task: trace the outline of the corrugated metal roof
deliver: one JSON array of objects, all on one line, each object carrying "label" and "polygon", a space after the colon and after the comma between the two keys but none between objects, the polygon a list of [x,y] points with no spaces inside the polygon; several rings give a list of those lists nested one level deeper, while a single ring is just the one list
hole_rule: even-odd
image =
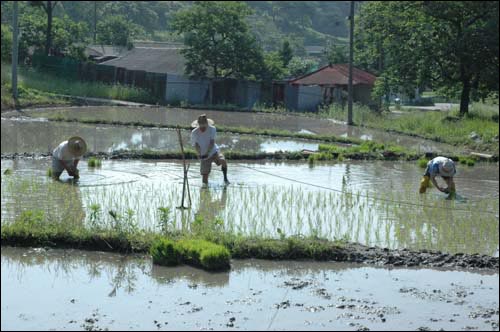
[{"label": "corrugated metal roof", "polygon": [[[337,64],[330,66],[324,66],[316,71],[302,76],[290,81],[291,84],[300,85],[348,85],[349,69],[349,64]],[[373,85],[377,77],[372,74],[355,67],[353,67],[353,85],[362,84]]]},{"label": "corrugated metal roof", "polygon": [[106,65],[125,68],[131,70],[142,70],[155,73],[184,74],[185,58],[180,54],[179,49],[157,48],[134,48],[121,56],[120,58],[115,59],[101,63],[101,64]]}]

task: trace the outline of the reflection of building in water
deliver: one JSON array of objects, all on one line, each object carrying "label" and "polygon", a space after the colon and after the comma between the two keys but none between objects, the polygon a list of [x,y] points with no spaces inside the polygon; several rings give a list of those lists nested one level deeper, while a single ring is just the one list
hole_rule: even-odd
[{"label": "reflection of building in water", "polygon": [[212,221],[216,219],[223,212],[226,207],[227,199],[227,189],[228,188],[224,187],[221,194],[220,198],[213,200],[212,197],[213,193],[208,189],[205,188],[200,190],[200,201],[198,211],[195,216],[202,216],[204,220],[208,221]]}]

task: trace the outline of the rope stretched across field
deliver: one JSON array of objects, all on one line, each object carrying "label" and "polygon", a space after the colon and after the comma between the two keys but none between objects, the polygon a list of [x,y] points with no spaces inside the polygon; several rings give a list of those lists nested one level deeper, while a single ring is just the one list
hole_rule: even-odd
[{"label": "rope stretched across field", "polygon": [[[400,201],[382,198],[372,197],[365,195],[360,195],[358,196],[377,201],[382,201],[399,204],[413,206],[421,207],[436,208],[456,211],[460,211],[482,213],[495,214],[498,218],[498,213],[493,211],[481,211],[466,209],[456,208],[452,208],[436,206],[421,204],[414,203],[406,201]],[[287,180],[293,182],[314,187],[335,192],[346,194],[343,190],[336,189],[320,185],[310,183],[298,180],[275,174],[240,164],[239,166],[242,167],[271,176]],[[352,193],[349,194],[353,195]]]}]

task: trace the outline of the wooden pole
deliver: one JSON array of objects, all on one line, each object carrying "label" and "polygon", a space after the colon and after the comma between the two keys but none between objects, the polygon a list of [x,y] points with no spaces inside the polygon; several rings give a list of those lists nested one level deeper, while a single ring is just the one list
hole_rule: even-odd
[{"label": "wooden pole", "polygon": [[18,53],[18,35],[19,31],[18,22],[18,4],[16,0],[13,4],[14,5],[13,22],[13,34],[12,57],[12,73],[11,71],[12,79],[12,94],[17,108],[18,91],[17,86],[17,75]]},{"label": "wooden pole", "polygon": [[[176,128],[177,132],[181,149],[183,163],[184,177],[183,182],[182,201],[181,205],[179,208],[185,209],[185,208],[189,208],[191,205],[191,198],[188,180],[188,172],[189,166],[186,166],[186,161],[183,146],[182,138],[180,128]],[[187,189],[188,194],[189,206],[185,207],[184,204],[186,189]]]},{"label": "wooden pole", "polygon": [[349,69],[348,92],[348,114],[347,125],[353,125],[353,88],[352,83],[353,69],[353,45],[354,23],[354,1],[350,1],[350,22],[349,45],[350,49],[349,56]]}]

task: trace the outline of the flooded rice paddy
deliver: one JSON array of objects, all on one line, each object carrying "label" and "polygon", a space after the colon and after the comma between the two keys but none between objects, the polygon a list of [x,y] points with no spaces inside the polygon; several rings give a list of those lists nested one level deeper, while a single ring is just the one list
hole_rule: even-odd
[{"label": "flooded rice paddy", "polygon": [[317,134],[334,135],[345,137],[350,137],[390,144],[396,144],[420,152],[440,152],[457,153],[457,147],[433,141],[371,129],[349,126],[332,120],[290,115],[265,113],[200,110],[169,108],[127,107],[94,106],[92,107],[70,107],[30,110],[4,113],[3,116],[28,116],[36,118],[81,119],[90,120],[157,123],[161,125],[179,125],[184,126],[188,125],[202,113],[206,113],[211,118],[215,120],[216,125],[228,127],[238,127],[288,130],[294,132],[305,132]]},{"label": "flooded rice paddy", "polygon": [[[69,137],[76,135],[86,138],[89,152],[101,152],[110,153],[120,150],[147,150],[167,152],[179,151],[179,144],[177,132],[173,129],[159,128],[143,128],[120,126],[81,124],[83,123],[52,122],[36,120],[28,118],[2,118],[1,125],[2,138],[1,143],[1,153],[49,153],[63,141]],[[219,132],[217,136],[217,144],[225,151],[243,151],[249,153],[286,151],[317,150],[319,142],[298,139],[272,138],[263,136],[225,133]],[[190,141],[190,131],[182,130],[182,138],[186,145]]]},{"label": "flooded rice paddy", "polygon": [[362,265],[320,262],[278,262],[254,260],[233,260],[231,272],[215,274],[184,266],[172,268],[153,266],[149,258],[108,253],[67,250],[26,249],[1,247],[1,326],[2,330],[286,330],[476,330],[498,330],[499,311],[498,292],[498,274],[492,274],[424,269],[392,269],[368,267]]},{"label": "flooded rice paddy", "polygon": [[182,186],[182,163],[174,161],[104,161],[102,168],[89,169],[84,160],[80,165],[81,179],[75,183],[64,172],[60,182],[55,182],[45,176],[50,164],[50,159],[21,159],[1,161],[2,174],[8,167],[14,171],[12,175],[2,176],[2,222],[13,220],[25,210],[41,210],[51,218],[62,221],[71,219],[94,224],[108,225],[113,222],[109,210],[117,212],[141,228],[151,230],[157,229],[160,219],[160,207],[170,208],[169,227],[175,229],[190,230],[197,216],[208,222],[219,221],[225,231],[237,234],[274,237],[287,236],[315,236],[331,239],[343,239],[364,244],[392,248],[431,249],[454,253],[477,253],[498,256],[498,219],[499,184],[498,164],[481,163],[473,167],[459,167],[456,182],[459,194],[457,200],[447,200],[445,195],[433,189],[423,196],[416,193],[423,170],[414,163],[402,162],[351,162],[319,164],[313,167],[303,163],[266,162],[262,163],[229,162],[229,179],[233,182],[228,187],[222,186],[222,174],[216,166],[210,176],[208,189],[202,189],[198,162],[192,162],[189,172],[192,205],[190,210],[175,209],[181,204]]}]

